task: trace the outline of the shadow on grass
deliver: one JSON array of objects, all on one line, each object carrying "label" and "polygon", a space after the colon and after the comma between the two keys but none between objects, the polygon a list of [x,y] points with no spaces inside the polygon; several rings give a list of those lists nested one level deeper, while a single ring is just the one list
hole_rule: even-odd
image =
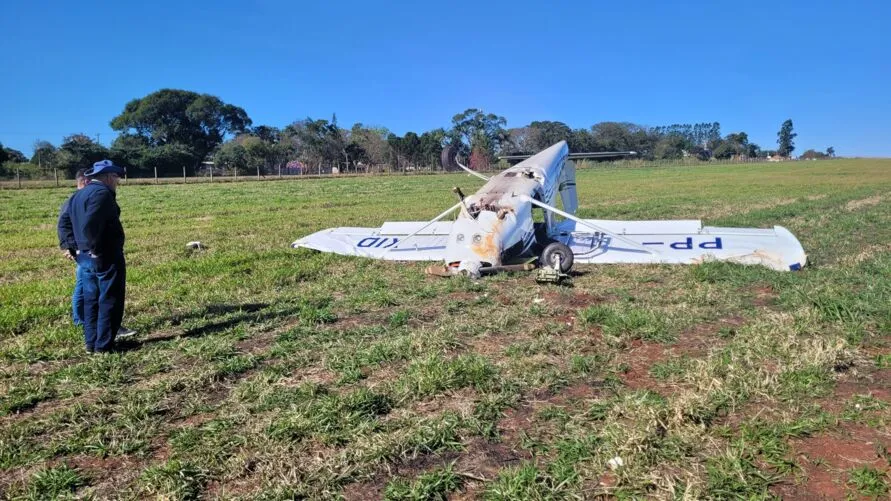
[{"label": "shadow on grass", "polygon": [[305,307],[301,303],[285,304],[255,303],[245,303],[243,304],[212,304],[185,314],[178,314],[159,319],[151,323],[147,330],[151,330],[151,326],[158,326],[168,324],[175,326],[210,317],[221,317],[208,319],[205,323],[176,332],[168,332],[160,335],[143,338],[133,338],[121,340],[117,344],[119,351],[130,351],[145,346],[161,342],[187,338],[196,338],[228,330],[242,324],[252,324],[272,321],[283,318],[298,317]]}]

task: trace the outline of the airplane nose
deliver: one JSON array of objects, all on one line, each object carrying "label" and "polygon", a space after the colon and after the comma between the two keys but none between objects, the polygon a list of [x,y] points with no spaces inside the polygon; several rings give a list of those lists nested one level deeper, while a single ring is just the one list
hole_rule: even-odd
[{"label": "airplane nose", "polygon": [[499,228],[501,221],[496,216],[494,212],[482,211],[476,219],[460,218],[455,222],[446,251],[446,264],[468,261],[486,263],[493,265],[501,264],[501,245]]}]

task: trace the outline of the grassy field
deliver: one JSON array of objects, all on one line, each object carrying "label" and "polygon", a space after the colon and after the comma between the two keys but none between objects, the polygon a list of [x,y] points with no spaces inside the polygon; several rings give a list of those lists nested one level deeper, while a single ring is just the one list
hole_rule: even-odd
[{"label": "grassy field", "polygon": [[[578,266],[569,286],[540,286],[527,274],[506,274],[478,281],[424,277],[424,264],[385,263],[289,249],[294,239],[329,226],[377,226],[385,220],[425,220],[453,203],[453,184],[471,193],[482,181],[462,175],[333,179],[211,185],[124,186],[118,193],[127,235],[128,297],[125,324],[142,333],[123,353],[89,357],[69,315],[73,270],[56,249],[56,211],[71,189],[0,190],[0,491],[6,497],[321,499],[568,499],[597,497],[682,499],[791,498],[885,498],[891,483],[891,160],[839,160],[694,168],[580,170],[578,177],[582,216],[606,218],[702,218],[707,225],[788,226],[809,253],[810,265],[798,274],[716,263],[694,266]],[[208,248],[190,252],[184,243],[200,239]]]}]

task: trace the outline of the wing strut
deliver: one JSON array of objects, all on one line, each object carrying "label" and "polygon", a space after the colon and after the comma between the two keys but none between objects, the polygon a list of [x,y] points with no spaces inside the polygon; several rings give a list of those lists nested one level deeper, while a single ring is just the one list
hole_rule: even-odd
[{"label": "wing strut", "polygon": [[445,211],[416,230],[400,240],[398,244],[392,247],[387,248],[383,254],[387,254],[389,252],[394,249],[398,249],[401,244],[412,237],[416,235],[434,223],[445,217],[463,205],[463,201],[456,204]]},{"label": "wing strut", "polygon": [[659,254],[651,250],[631,240],[575,216],[547,204],[541,202],[532,198],[527,195],[521,195],[520,198],[542,208],[574,221],[595,231],[609,235],[618,240],[636,249],[652,254]]},{"label": "wing strut", "polygon": [[489,180],[489,177],[487,177],[473,170],[462,164],[455,159],[455,163],[462,169],[475,176],[487,181]]}]

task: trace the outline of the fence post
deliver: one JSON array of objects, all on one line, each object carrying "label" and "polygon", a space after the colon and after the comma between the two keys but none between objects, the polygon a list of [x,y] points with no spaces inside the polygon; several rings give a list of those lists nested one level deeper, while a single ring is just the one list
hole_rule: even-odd
[{"label": "fence post", "polygon": [[154,169],[154,174],[155,184],[158,184],[158,175],[157,166],[155,166]]},{"label": "fence post", "polygon": [[279,162],[278,169],[278,177],[281,178],[282,176],[281,168],[281,164]]},{"label": "fence post", "polygon": [[183,178],[185,184],[186,182],[186,168],[183,164],[182,168],[183,170]]},{"label": "fence post", "polygon": [[237,182],[238,176],[237,167],[235,167],[234,170],[234,178]]},{"label": "fence post", "polygon": [[212,184],[213,180],[213,167],[211,167],[210,170],[210,181]]},{"label": "fence post", "polygon": [[16,176],[18,187],[19,188],[21,188],[21,181],[20,170],[17,166],[16,171]]},{"label": "fence post", "polygon": [[258,165],[257,170],[257,180],[260,180],[260,168]]},{"label": "fence post", "polygon": [[53,168],[54,172],[55,183],[56,187],[59,187],[59,183],[58,172],[57,168]]}]

